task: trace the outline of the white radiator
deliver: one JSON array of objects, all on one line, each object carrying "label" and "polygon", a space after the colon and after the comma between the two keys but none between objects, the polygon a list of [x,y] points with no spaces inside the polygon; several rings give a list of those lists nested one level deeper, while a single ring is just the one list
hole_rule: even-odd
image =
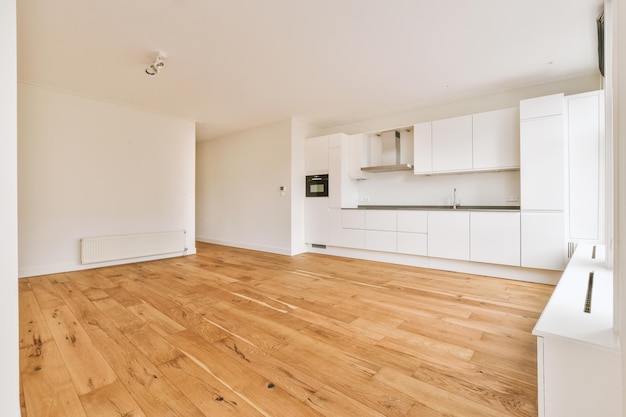
[{"label": "white radiator", "polygon": [[81,263],[84,264],[136,258],[169,254],[180,252],[183,253],[187,250],[186,245],[186,231],[174,231],[172,232],[165,232],[141,234],[114,236],[93,237],[81,239]]}]

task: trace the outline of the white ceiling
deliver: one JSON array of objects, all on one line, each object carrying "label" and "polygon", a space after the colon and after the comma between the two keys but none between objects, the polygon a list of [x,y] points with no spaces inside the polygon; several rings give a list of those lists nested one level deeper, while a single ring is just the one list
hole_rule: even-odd
[{"label": "white ceiling", "polygon": [[[20,80],[197,121],[198,141],[240,130],[294,116],[324,127],[372,117],[597,72],[597,41],[595,21],[602,8],[602,0],[159,0],[60,0],[56,1],[18,1],[18,76]],[[166,65],[159,75],[150,78],[144,71],[159,51],[167,53]]]}]

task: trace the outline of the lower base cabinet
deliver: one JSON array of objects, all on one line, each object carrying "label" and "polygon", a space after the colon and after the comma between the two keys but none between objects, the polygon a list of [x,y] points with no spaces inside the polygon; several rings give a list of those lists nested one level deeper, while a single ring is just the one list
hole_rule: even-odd
[{"label": "lower base cabinet", "polygon": [[397,252],[400,253],[406,254],[423,256],[427,256],[428,252],[428,235],[425,233],[419,233],[397,232]]},{"label": "lower base cabinet", "polygon": [[342,242],[341,246],[348,248],[365,249],[365,230],[351,229],[342,229]]},{"label": "lower base cabinet", "polygon": [[564,234],[564,214],[561,212],[521,212],[521,266],[524,267],[563,271],[566,264],[566,248]]},{"label": "lower base cabinet", "polygon": [[432,257],[462,260],[470,260],[470,211],[428,211],[428,256]]},{"label": "lower base cabinet", "polygon": [[329,221],[328,197],[317,197],[315,198],[305,198],[305,242],[309,244],[319,244],[324,245],[328,243]]},{"label": "lower base cabinet", "polygon": [[470,221],[470,260],[476,262],[490,263],[514,266],[520,266],[520,212],[478,212],[471,212]]},{"label": "lower base cabinet", "polygon": [[396,231],[365,230],[365,248],[369,250],[383,251],[388,252],[396,252],[397,248],[396,237]]}]

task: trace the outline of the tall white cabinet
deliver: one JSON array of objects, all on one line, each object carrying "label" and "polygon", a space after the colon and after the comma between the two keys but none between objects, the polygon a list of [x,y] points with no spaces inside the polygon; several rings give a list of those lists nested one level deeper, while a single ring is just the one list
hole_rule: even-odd
[{"label": "tall white cabinet", "polygon": [[566,251],[564,227],[565,221],[565,162],[566,150],[565,145],[564,94],[557,94],[520,101],[520,169],[521,219],[521,267],[555,270],[563,270],[566,263]]},{"label": "tall white cabinet", "polygon": [[604,241],[604,226],[605,208],[604,204],[605,174],[604,157],[605,153],[604,124],[604,96],[603,91],[595,91],[566,97],[568,152],[568,179],[567,183],[568,193],[567,203],[568,219],[566,229],[568,241],[573,242],[599,243]]},{"label": "tall white cabinet", "polygon": [[305,201],[305,241],[310,244],[339,246],[341,242],[341,209],[357,207],[358,197],[355,180],[350,177],[349,135],[341,133],[310,138],[305,140],[305,170],[307,174],[329,174],[329,197],[308,197]]}]

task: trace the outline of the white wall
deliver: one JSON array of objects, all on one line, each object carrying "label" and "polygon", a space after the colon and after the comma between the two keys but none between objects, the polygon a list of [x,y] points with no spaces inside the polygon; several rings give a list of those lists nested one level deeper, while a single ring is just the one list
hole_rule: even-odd
[{"label": "white wall", "polygon": [[17,278],[18,274],[17,253],[17,102],[16,68],[17,64],[16,39],[16,5],[14,0],[0,2],[0,49],[2,56],[0,63],[0,133],[0,197],[0,257],[0,327],[0,356],[2,360],[0,376],[0,404],[2,404],[2,415],[9,417],[16,417],[20,415],[19,389],[19,372],[18,293]]},{"label": "white wall", "polygon": [[19,83],[18,88],[18,123],[19,131],[18,154],[19,224],[19,276],[28,276],[80,269],[102,265],[81,266],[79,243],[82,237],[186,230],[189,253],[195,252],[195,219],[194,215],[195,179],[195,124],[191,122],[36,86]]},{"label": "white wall", "polygon": [[[292,220],[291,206],[296,180],[291,171],[292,157],[296,162],[300,156],[292,153],[292,120],[286,120],[198,143],[197,152],[196,236],[201,241],[282,254],[292,254],[291,232]],[[280,186],[286,186],[285,195],[281,195]]]}]

